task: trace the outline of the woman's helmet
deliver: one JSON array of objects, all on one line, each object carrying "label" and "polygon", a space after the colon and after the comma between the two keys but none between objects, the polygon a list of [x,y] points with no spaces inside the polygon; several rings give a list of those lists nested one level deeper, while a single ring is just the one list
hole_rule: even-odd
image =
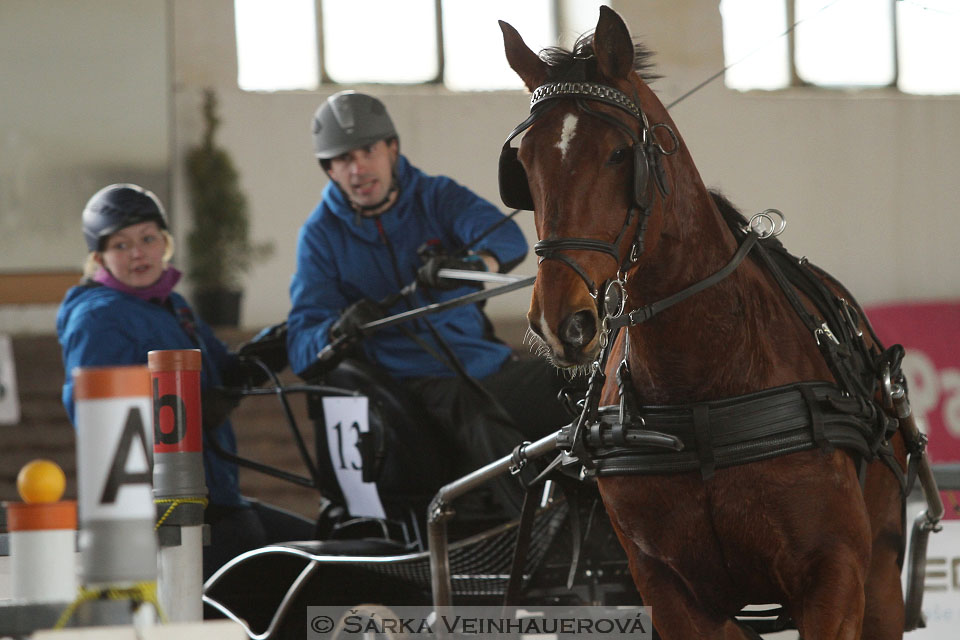
[{"label": "woman's helmet", "polygon": [[398,135],[383,103],[372,96],[349,90],[336,93],[328,98],[316,111],[313,120],[312,130],[316,157],[320,160],[329,160],[346,152]]},{"label": "woman's helmet", "polygon": [[103,242],[112,234],[121,229],[139,223],[153,221],[162,229],[167,229],[166,215],[163,207],[155,194],[135,184],[114,184],[103,188],[91,197],[83,210],[82,219],[83,232],[89,251],[101,251]]}]

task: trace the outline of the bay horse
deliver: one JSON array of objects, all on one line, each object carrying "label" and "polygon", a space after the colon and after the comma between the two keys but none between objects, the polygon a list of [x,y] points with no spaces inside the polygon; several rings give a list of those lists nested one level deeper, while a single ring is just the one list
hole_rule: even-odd
[{"label": "bay horse", "polygon": [[[532,93],[531,114],[507,139],[500,160],[500,192],[507,206],[534,210],[540,260],[528,316],[531,331],[557,367],[593,371],[581,418],[570,427],[569,446],[596,478],[605,507],[626,552],[633,579],[662,638],[756,638],[735,616],[748,604],[779,603],[805,639],[902,638],[904,607],[900,578],[904,539],[904,479],[907,449],[896,422],[882,407],[880,363],[898,376],[898,358],[880,346],[852,295],[824,272],[786,253],[764,224],[744,220],[725,199],[708,191],[672,118],[650,87],[650,52],[634,43],[622,18],[602,6],[596,29],[568,51],[553,47],[535,55],[512,26],[501,21],[507,61]],[[518,149],[509,143],[524,132]],[[761,214],[776,227],[774,213]]]}]

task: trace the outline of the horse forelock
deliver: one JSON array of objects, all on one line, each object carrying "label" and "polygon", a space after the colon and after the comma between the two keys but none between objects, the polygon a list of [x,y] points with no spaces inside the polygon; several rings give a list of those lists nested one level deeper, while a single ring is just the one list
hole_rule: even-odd
[{"label": "horse forelock", "polygon": [[[547,78],[548,82],[567,80],[577,65],[581,65],[587,76],[594,78],[598,75],[593,42],[594,33],[590,31],[581,35],[570,50],[557,46],[544,48],[540,52],[539,57],[547,66]],[[652,59],[655,53],[639,41],[634,41],[633,69],[644,82],[650,83],[662,76],[652,71],[653,67]]]}]

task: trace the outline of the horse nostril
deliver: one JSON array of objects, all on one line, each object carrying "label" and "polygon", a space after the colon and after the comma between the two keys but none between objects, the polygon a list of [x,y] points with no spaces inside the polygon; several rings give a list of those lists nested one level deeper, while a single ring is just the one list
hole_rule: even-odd
[{"label": "horse nostril", "polygon": [[583,310],[569,316],[562,323],[560,329],[560,338],[564,343],[574,347],[581,348],[590,342],[593,338],[596,332],[596,321],[594,315],[589,311]]},{"label": "horse nostril", "polygon": [[534,334],[541,339],[544,339],[544,335],[541,327],[539,321],[533,320],[528,320],[528,326],[530,330]]}]

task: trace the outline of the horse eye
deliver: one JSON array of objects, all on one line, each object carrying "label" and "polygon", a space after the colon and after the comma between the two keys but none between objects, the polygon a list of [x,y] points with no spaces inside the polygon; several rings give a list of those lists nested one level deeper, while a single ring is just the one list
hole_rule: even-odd
[{"label": "horse eye", "polygon": [[612,152],[608,160],[608,164],[619,164],[623,162],[627,157],[628,147],[619,147]]}]

